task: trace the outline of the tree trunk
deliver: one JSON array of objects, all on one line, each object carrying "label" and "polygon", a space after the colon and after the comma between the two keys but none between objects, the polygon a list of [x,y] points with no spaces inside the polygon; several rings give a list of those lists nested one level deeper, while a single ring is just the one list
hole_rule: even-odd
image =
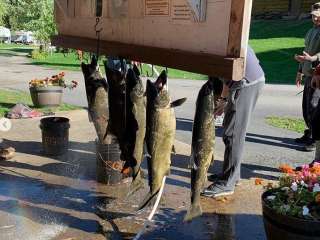
[{"label": "tree trunk", "polygon": [[292,16],[297,16],[297,17],[301,14],[302,10],[302,4],[303,0],[292,0],[290,1],[289,10],[289,14]]}]

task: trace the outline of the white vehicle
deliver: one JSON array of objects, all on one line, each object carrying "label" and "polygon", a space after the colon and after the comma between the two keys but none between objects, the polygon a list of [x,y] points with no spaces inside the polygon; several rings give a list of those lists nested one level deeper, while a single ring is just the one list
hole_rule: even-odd
[{"label": "white vehicle", "polygon": [[10,29],[0,26],[0,42],[9,43],[11,42],[11,34]]},{"label": "white vehicle", "polygon": [[34,43],[33,33],[29,31],[28,32],[22,31],[19,31],[15,32],[15,34],[13,38],[13,42],[17,43],[28,44]]}]

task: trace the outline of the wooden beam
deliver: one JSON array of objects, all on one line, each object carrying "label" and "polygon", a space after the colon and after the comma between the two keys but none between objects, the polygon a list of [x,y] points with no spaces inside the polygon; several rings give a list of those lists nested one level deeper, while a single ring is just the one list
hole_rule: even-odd
[{"label": "wooden beam", "polygon": [[[119,56],[124,58],[141,62],[164,66],[202,74],[221,77],[229,79],[238,80],[242,79],[244,74],[244,58],[227,58],[220,56],[199,53],[195,53],[178,50],[144,46],[108,41],[100,41],[100,54],[104,54],[114,56]],[[62,35],[52,36],[52,45],[68,48],[78,49],[89,52],[96,52],[97,44],[97,40],[94,39]]]},{"label": "wooden beam", "polygon": [[241,56],[241,46],[243,27],[243,20],[245,12],[245,5],[247,1],[245,0],[232,0],[231,7],[230,23],[229,32],[228,47],[227,52],[227,56],[239,57],[243,57],[245,56]]}]

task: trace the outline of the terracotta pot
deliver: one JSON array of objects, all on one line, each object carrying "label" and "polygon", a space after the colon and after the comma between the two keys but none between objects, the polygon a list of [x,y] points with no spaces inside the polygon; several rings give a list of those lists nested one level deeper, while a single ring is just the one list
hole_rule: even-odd
[{"label": "terracotta pot", "polygon": [[266,235],[268,240],[320,240],[320,221],[315,221],[302,219],[284,215],[280,214],[276,212],[266,204],[265,199],[272,193],[268,191],[262,195],[262,199],[263,217]]},{"label": "terracotta pot", "polygon": [[59,86],[50,86],[46,87],[31,87],[29,88],[31,97],[33,102],[34,107],[46,107],[57,106],[61,105],[62,101],[63,89],[63,87]]}]

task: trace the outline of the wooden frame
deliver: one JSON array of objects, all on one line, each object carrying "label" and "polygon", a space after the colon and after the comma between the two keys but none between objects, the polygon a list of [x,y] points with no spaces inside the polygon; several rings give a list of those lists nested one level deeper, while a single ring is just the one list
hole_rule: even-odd
[{"label": "wooden frame", "polygon": [[[244,75],[246,50],[249,36],[249,27],[251,15],[252,0],[229,0],[230,9],[229,34],[227,40],[227,45],[225,54],[220,54],[204,53],[179,49],[137,44],[118,41],[114,41],[102,38],[100,45],[100,54],[119,56],[127,59],[154,64],[208,75],[221,77],[229,79],[238,80],[242,79]],[[67,31],[64,30],[56,36],[52,37],[52,44],[61,47],[78,49],[91,52],[96,52],[97,46],[97,40],[93,33],[87,34],[73,34],[69,35]],[[68,24],[66,17],[66,13],[61,13],[61,7],[56,5],[56,18],[60,23]],[[71,6],[75,0],[54,0],[57,2],[67,1]],[[208,0],[208,4],[213,4],[214,0]],[[68,10],[70,15],[70,9],[66,9]]]}]

